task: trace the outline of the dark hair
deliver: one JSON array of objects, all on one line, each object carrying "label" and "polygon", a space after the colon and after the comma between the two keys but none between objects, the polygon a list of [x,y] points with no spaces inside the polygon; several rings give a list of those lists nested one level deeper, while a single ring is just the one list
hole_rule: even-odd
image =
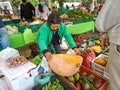
[{"label": "dark hair", "polygon": [[60,2],[59,5],[61,7],[63,7],[64,3],[62,2]]},{"label": "dark hair", "polygon": [[38,5],[38,9],[42,14],[44,12],[43,9],[42,5],[40,4]]},{"label": "dark hair", "polygon": [[27,0],[22,0],[22,2],[27,2]]},{"label": "dark hair", "polygon": [[52,13],[48,16],[48,20],[47,21],[49,25],[54,24],[59,24],[61,21],[59,15],[55,14],[56,13]]}]

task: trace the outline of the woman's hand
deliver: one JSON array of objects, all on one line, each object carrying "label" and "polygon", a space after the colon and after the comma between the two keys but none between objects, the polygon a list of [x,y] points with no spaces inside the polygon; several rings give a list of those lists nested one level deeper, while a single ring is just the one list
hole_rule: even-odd
[{"label": "woman's hand", "polygon": [[47,52],[46,51],[45,56],[47,60],[51,60],[53,56],[51,52]]},{"label": "woman's hand", "polygon": [[80,55],[80,50],[77,48],[75,48],[73,49],[76,54],[79,55]]}]

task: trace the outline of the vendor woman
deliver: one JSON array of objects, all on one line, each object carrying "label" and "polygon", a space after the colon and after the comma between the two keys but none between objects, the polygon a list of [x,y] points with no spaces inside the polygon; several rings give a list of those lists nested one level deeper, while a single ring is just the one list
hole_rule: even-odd
[{"label": "vendor woman", "polygon": [[62,40],[62,36],[63,38],[64,36],[67,41],[69,45],[74,51],[76,54],[80,54],[79,48],[78,50],[76,47],[76,45],[71,35],[66,28],[66,25],[65,24],[61,22],[60,17],[56,14],[53,13],[49,15],[48,18],[47,22],[45,22],[39,30],[38,37],[37,36],[38,43],[40,50],[40,55],[44,55],[47,59],[48,60],[50,60],[52,57],[52,53],[61,53],[61,52],[60,44]]}]

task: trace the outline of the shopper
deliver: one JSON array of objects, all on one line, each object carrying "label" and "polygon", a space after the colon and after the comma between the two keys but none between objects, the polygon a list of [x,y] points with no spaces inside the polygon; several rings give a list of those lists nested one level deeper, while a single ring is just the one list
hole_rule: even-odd
[{"label": "shopper", "polygon": [[58,11],[62,13],[65,12],[66,12],[66,7],[65,9],[64,4],[65,3],[61,2],[60,1]]},{"label": "shopper", "polygon": [[4,11],[4,15],[9,15],[10,13],[10,12],[7,7],[8,6],[4,6],[3,13]]},{"label": "shopper", "polygon": [[22,4],[20,6],[20,11],[21,17],[21,21],[25,20],[24,19],[29,22],[32,22],[35,15],[35,9],[33,5],[29,2],[26,1],[28,0],[22,0]]},{"label": "shopper", "polygon": [[107,35],[108,33],[110,45],[109,55],[108,66],[109,75],[110,83],[111,90],[120,90],[120,84],[119,86],[120,80],[120,67],[119,69],[120,63],[120,10],[119,12],[120,6],[120,0],[107,0],[99,13],[96,20],[96,25],[95,25],[98,31],[102,32],[101,33],[102,46],[106,46],[106,43],[108,43],[106,39],[108,39]]},{"label": "shopper", "polygon": [[67,4],[66,7],[66,11],[70,11],[70,8]]},{"label": "shopper", "polygon": [[10,42],[8,34],[4,26],[4,24],[1,18],[0,19],[0,49],[4,49],[10,46]]},{"label": "shopper", "polygon": [[44,0],[40,0],[40,2],[35,8],[35,13],[36,17],[47,20],[48,16],[51,12],[50,12],[48,7],[46,5]]},{"label": "shopper", "polygon": [[49,15],[47,22],[46,21],[40,29],[39,28],[38,39],[37,37],[39,48],[40,48],[40,52],[48,59],[46,60],[50,60],[52,57],[52,53],[61,53],[60,42],[61,44],[62,38],[64,36],[70,46],[76,53],[76,54],[80,54],[79,50],[76,48],[76,45],[72,37],[67,30],[65,24],[61,22],[60,17],[56,14],[53,13]]}]

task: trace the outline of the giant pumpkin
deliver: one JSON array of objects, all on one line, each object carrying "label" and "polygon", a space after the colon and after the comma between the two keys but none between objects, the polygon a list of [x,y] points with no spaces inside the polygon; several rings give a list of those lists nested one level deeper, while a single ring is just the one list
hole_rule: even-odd
[{"label": "giant pumpkin", "polygon": [[79,71],[80,67],[80,66],[82,63],[83,58],[81,56],[72,54],[54,54],[52,60],[49,60],[49,64],[51,68],[56,74],[64,76],[71,76],[75,74],[75,73]]}]

